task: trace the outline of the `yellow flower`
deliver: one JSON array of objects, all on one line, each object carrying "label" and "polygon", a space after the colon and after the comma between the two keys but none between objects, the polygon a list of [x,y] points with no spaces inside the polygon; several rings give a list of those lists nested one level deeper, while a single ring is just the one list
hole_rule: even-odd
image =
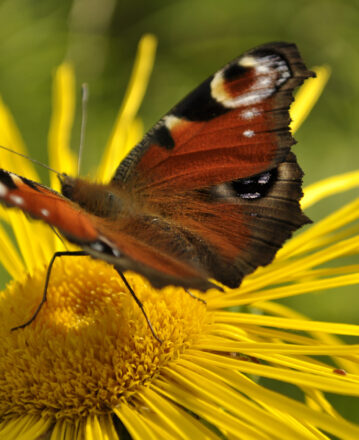
[{"label": "yellow flower", "polygon": [[[356,200],[295,237],[284,246],[273,263],[247,277],[240,288],[224,293],[211,291],[206,295],[207,306],[183,293],[183,289],[169,287],[159,292],[150,287],[147,281],[135,274],[126,275],[141,300],[158,335],[164,341],[161,345],[153,338],[142,315],[113,268],[104,262],[84,257],[64,257],[57,260],[51,273],[47,302],[33,324],[20,331],[10,332],[11,328],[25,322],[32,314],[40,300],[48,263],[54,252],[63,249],[63,244],[49,228],[38,222],[29,222],[21,212],[1,208],[0,216],[13,230],[20,252],[16,248],[3,227],[0,231],[0,260],[13,279],[0,296],[0,439],[12,440],[55,439],[100,439],[112,440],[120,438],[149,439],[328,439],[330,434],[342,439],[359,439],[359,428],[342,418],[325,398],[325,392],[355,396],[359,394],[359,345],[345,345],[336,335],[359,335],[359,326],[312,321],[277,303],[276,299],[359,282],[358,265],[329,268],[324,264],[342,256],[359,254],[358,204]],[[132,80],[97,175],[103,181],[109,178],[120,159],[141,136],[142,127],[136,113],[144,93],[154,57],[155,43],[153,36],[145,36],[141,42]],[[69,139],[74,113],[74,79],[70,65],[61,65],[55,76],[54,109],[49,138],[50,166],[70,174],[76,174],[76,161],[69,149]],[[326,196],[359,184],[359,171],[347,175],[334,177],[307,189],[302,205],[307,206]],[[328,69],[318,69],[319,79],[308,81],[294,107],[296,123],[302,119],[326,80]],[[8,110],[0,103],[0,143],[21,152],[26,151]],[[1,166],[38,181],[32,165],[16,156],[3,152]],[[261,378],[268,378],[296,386],[304,397],[303,401],[288,397],[261,384]]]}]

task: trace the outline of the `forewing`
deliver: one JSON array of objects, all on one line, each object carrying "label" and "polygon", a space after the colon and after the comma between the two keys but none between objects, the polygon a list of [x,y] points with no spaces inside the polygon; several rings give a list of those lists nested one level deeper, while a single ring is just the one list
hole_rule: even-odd
[{"label": "forewing", "polygon": [[94,239],[97,234],[96,230],[89,220],[88,215],[75,204],[60,194],[46,187],[28,179],[0,169],[0,200],[8,206],[18,208],[35,219],[39,219],[57,228],[67,236],[73,236],[80,240]]},{"label": "forewing", "polygon": [[157,123],[154,127],[121,163],[112,180],[121,184],[138,177],[146,187],[158,188],[192,190],[258,174],[275,167],[285,159],[290,147],[294,142],[289,130],[289,106],[293,99],[292,95],[293,89],[302,83],[304,79],[315,74],[306,69],[294,44],[280,43],[272,43],[252,50],[228,64],[205,81]]}]

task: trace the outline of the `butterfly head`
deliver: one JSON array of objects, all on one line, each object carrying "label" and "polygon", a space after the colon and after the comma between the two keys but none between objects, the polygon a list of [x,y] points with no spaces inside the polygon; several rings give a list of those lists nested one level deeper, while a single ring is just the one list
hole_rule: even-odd
[{"label": "butterfly head", "polygon": [[76,203],[83,209],[92,214],[104,218],[109,218],[116,217],[121,210],[122,204],[122,199],[118,192],[109,186],[88,181],[84,179],[76,178],[71,177],[63,173],[59,178],[61,186],[61,192],[63,196]]},{"label": "butterfly head", "polygon": [[74,189],[76,185],[76,178],[73,178],[64,173],[58,174],[58,178],[60,182],[61,188],[61,193],[67,198],[71,200],[73,200],[73,195]]}]

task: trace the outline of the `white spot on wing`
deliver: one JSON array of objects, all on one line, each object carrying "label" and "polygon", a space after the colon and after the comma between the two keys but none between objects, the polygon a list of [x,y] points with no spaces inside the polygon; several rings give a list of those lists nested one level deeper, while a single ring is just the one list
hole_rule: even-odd
[{"label": "white spot on wing", "polygon": [[249,108],[251,109],[244,110],[241,114],[241,115],[244,119],[248,120],[252,119],[260,114],[260,112],[255,108]]},{"label": "white spot on wing", "polygon": [[164,117],[164,122],[166,127],[170,130],[174,128],[177,124],[181,122],[181,119],[175,116],[171,115],[168,115]]},{"label": "white spot on wing", "polygon": [[92,242],[94,243],[90,243],[92,244],[90,245],[92,249],[99,252],[103,252],[104,251],[104,247],[102,243],[98,242]]},{"label": "white spot on wing", "polygon": [[270,69],[267,65],[263,65],[259,64],[256,68],[257,73],[262,74],[268,74],[270,73]]},{"label": "white spot on wing", "polygon": [[223,70],[219,70],[214,76],[212,80],[210,85],[211,89],[211,96],[226,107],[228,107],[227,103],[231,100],[230,96],[226,92],[224,87]]},{"label": "white spot on wing", "polygon": [[254,67],[257,63],[256,59],[254,57],[250,56],[243,56],[239,61],[239,65],[243,66],[244,67]]},{"label": "white spot on wing", "polygon": [[255,192],[253,193],[246,193],[240,194],[240,197],[244,199],[255,199],[260,197],[260,193],[259,192]]},{"label": "white spot on wing", "polygon": [[254,137],[255,134],[253,130],[248,129],[244,131],[243,134],[245,137],[249,138]]},{"label": "white spot on wing", "polygon": [[115,257],[119,257],[121,256],[121,252],[116,248],[114,248],[113,247],[112,252]]},{"label": "white spot on wing", "polygon": [[260,77],[257,82],[257,86],[262,87],[270,87],[272,85],[272,81],[270,77],[266,77],[262,76],[264,77]]},{"label": "white spot on wing", "polygon": [[269,172],[265,172],[267,173],[263,173],[260,177],[259,176],[258,183],[264,185],[268,183],[270,179],[271,176]]},{"label": "white spot on wing", "polygon": [[274,90],[275,89],[266,89],[268,90],[262,89],[264,90],[258,90],[255,92],[250,92],[239,96],[233,99],[230,103],[229,107],[235,108],[246,105],[250,105],[257,104],[261,102],[269,96],[271,95]]},{"label": "white spot on wing", "polygon": [[17,175],[10,172],[9,174],[11,177],[15,185],[19,186],[20,185],[23,183],[22,179],[18,176]]},{"label": "white spot on wing", "polygon": [[260,56],[256,57],[247,55],[239,59],[238,64],[243,67],[247,68],[251,68],[255,70],[254,81],[246,92],[234,97],[230,96],[226,92],[224,85],[223,70],[216,73],[212,79],[211,86],[212,97],[227,108],[237,108],[243,106],[258,104],[273,94],[279,86],[286,82],[291,75],[288,65],[279,55],[273,54],[265,56]]},{"label": "white spot on wing", "polygon": [[22,197],[15,194],[11,194],[9,197],[12,202],[16,205],[20,205],[18,206],[24,205],[24,199]]},{"label": "white spot on wing", "polygon": [[0,183],[0,197],[5,197],[8,192],[8,189],[4,184]]},{"label": "white spot on wing", "polygon": [[42,208],[44,209],[41,209],[40,213],[41,211],[41,213],[44,217],[48,217],[50,213],[48,209]]}]

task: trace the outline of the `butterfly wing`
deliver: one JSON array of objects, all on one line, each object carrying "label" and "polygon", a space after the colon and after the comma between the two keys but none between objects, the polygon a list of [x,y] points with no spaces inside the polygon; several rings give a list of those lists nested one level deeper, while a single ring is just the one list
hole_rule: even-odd
[{"label": "butterfly wing", "polygon": [[247,52],[210,77],[178,104],[153,127],[142,140],[121,163],[112,181],[122,183],[138,175],[146,177],[145,186],[188,189],[200,188],[254,175],[275,167],[285,159],[290,147],[294,142],[289,129],[289,106],[293,100],[292,91],[307,78],[315,75],[305,68],[295,44],[272,43]]},{"label": "butterfly wing", "polygon": [[[299,203],[301,197],[302,172],[289,148],[294,142],[289,129],[289,108],[293,99],[292,90],[313,74],[305,68],[295,44],[274,43],[253,49],[230,63],[209,78],[164,116],[122,162],[115,173],[112,184],[141,192],[178,243],[176,249],[169,249],[168,238],[157,243],[160,250],[189,265],[196,265],[200,271],[230,287],[238,286],[244,276],[260,265],[267,265],[292,232],[310,220],[302,214]],[[141,239],[151,244],[153,232]]]},{"label": "butterfly wing", "polygon": [[54,227],[58,228],[67,235],[78,237],[78,240],[86,240],[93,239],[98,235],[93,225],[91,224],[86,213],[69,200],[56,192],[45,186],[10,172],[0,169],[0,200],[9,207],[15,207],[20,209],[33,218],[42,220]]},{"label": "butterfly wing", "polygon": [[[230,287],[238,286],[243,277],[260,265],[268,264],[290,233],[309,220],[301,212],[299,205],[302,173],[289,147],[294,143],[289,131],[289,106],[292,100],[292,90],[312,73],[307,71],[295,46],[282,43],[277,43],[253,49],[226,66],[206,81],[179,104],[157,124],[121,163],[110,185],[102,188],[74,179],[69,179],[62,189],[65,197],[43,186],[11,173],[0,171],[0,200],[56,227],[71,241],[79,245],[93,256],[106,260],[122,270],[130,269],[145,275],[155,287],[172,284],[206,290],[214,285],[207,278],[213,278]],[[78,193],[74,190],[76,185],[82,188]]]}]

